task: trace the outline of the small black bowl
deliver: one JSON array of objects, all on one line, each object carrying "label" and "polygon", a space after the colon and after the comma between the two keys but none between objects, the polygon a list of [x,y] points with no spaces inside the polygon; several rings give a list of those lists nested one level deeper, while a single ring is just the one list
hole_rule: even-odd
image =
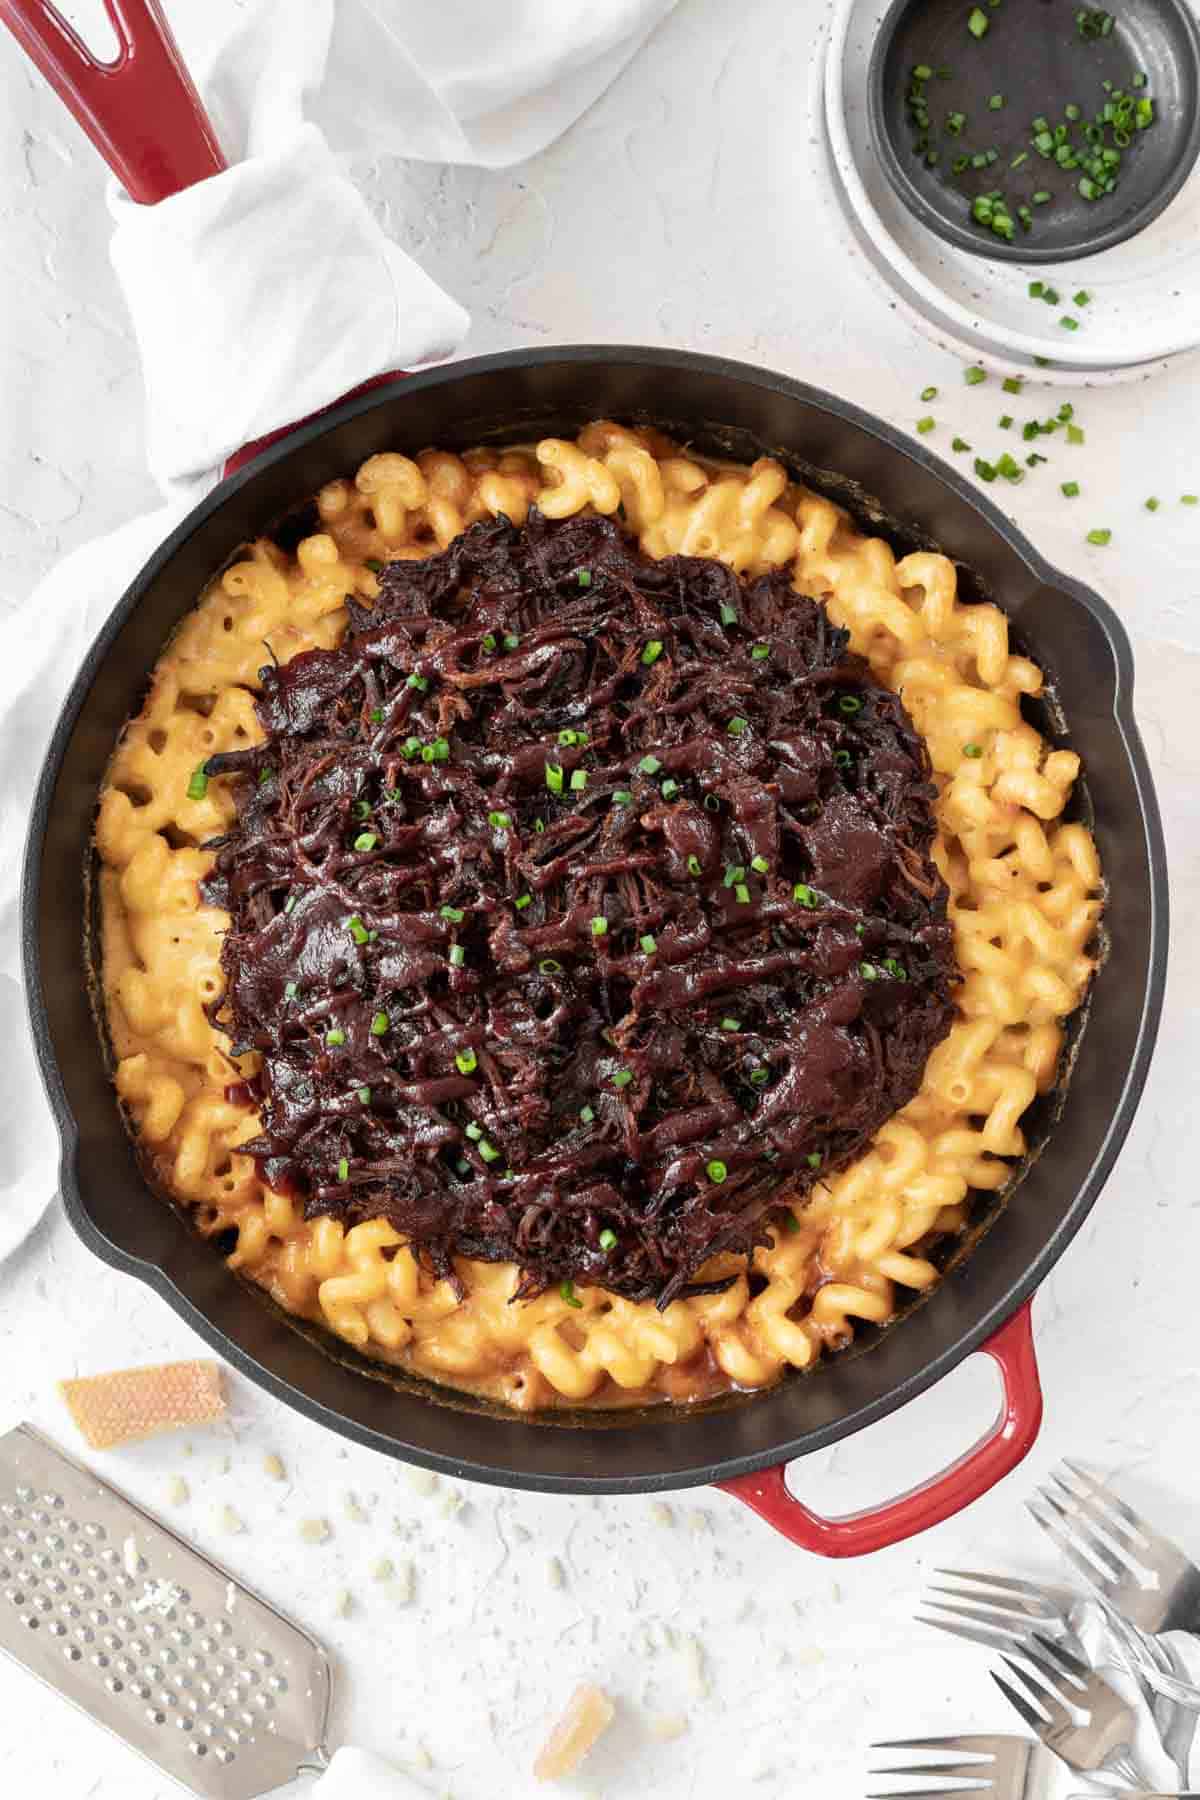
[{"label": "small black bowl", "polygon": [[[942,239],[971,254],[1027,264],[1068,261],[1096,254],[1133,236],[1158,215],[1179,191],[1200,153],[1200,28],[1187,0],[1106,0],[1113,9],[1111,34],[1084,40],[1075,19],[1084,0],[977,0],[989,29],[977,40],[967,26],[976,0],[894,0],[879,28],[868,71],[868,114],[874,149],[893,188],[911,212]],[[1153,100],[1156,119],[1125,150],[1115,190],[1090,202],[1078,192],[1079,171],[1064,171],[1031,148],[1032,121],[1041,115],[1054,126],[1073,102],[1090,121],[1105,101],[1104,81]],[[931,167],[915,148],[919,134],[908,105],[913,69],[922,65],[951,72],[923,84],[938,161]],[[1017,229],[1011,242],[972,220],[971,201],[994,188],[1003,190]],[[1001,153],[992,166],[953,174],[953,159],[992,148]],[[944,131],[945,117],[954,111],[965,114],[967,123],[957,138]],[[1033,227],[1025,231],[1012,208],[1029,205]],[[1033,207],[1032,195],[1052,191],[1053,202]],[[1029,158],[1015,171],[1008,166],[1021,149]],[[1004,107],[993,111],[987,102],[995,94],[1004,95]],[[1134,90],[1132,77],[1144,74],[1145,84]]]}]

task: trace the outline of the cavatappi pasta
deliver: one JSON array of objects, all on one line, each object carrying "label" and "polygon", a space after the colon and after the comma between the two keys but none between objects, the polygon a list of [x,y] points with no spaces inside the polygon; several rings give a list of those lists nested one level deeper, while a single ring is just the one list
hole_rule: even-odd
[{"label": "cavatappi pasta", "polygon": [[[1021,696],[1040,693],[1041,670],[1010,650],[1006,617],[994,605],[959,602],[953,563],[934,552],[897,557],[882,539],[863,536],[839,507],[791,482],[780,464],[715,465],[690,456],[657,434],[600,422],[571,442],[545,439],[530,450],[378,455],[316,497],[321,527],[291,554],[260,540],[211,587],[159,660],[143,710],[122,735],[103,792],[95,836],[101,860],[104,980],[119,1095],[162,1179],[206,1234],[236,1233],[230,1264],[263,1285],[284,1308],[319,1322],[364,1353],[532,1411],[549,1405],[701,1398],[724,1386],[760,1387],[850,1341],[857,1321],[887,1322],[901,1290],[925,1290],[938,1279],[930,1246],[965,1223],[969,1190],[998,1190],[1025,1149],[1021,1116],[1056,1081],[1065,1019],[1080,1003],[1095,965],[1088,952],[1101,908],[1101,868],[1086,828],[1059,821],[1080,765],[1073,752],[1052,749],[1020,713]],[[387,1222],[304,1221],[294,1202],[266,1187],[240,1146],[258,1132],[258,1116],[238,1091],[256,1059],[233,1061],[204,1009],[223,989],[218,951],[227,915],[201,903],[198,886],[212,859],[199,846],[230,824],[234,804],[220,782],[189,798],[189,776],[206,757],[258,739],[252,696],[267,645],[278,660],[339,641],[348,592],[369,599],[378,590],[370,562],[431,555],[475,520],[501,512],[520,524],[533,504],[554,519],[585,509],[622,516],[647,553],[716,556],[742,573],[790,564],[798,590],[822,598],[879,680],[898,691],[928,746],[939,791],[935,860],[947,881],[962,981],[957,1023],[929,1059],[921,1092],[881,1129],[865,1157],[815,1191],[794,1222],[725,1292],[673,1302],[664,1312],[581,1285],[573,1308],[555,1291],[512,1305],[513,1267],[459,1261],[465,1299],[421,1270]]]}]

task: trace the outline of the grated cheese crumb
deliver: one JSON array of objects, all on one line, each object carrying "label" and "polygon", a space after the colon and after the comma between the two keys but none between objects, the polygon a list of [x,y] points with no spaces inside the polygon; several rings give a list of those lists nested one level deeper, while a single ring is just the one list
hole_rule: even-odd
[{"label": "grated cheese crumb", "polygon": [[343,1618],[349,1617],[353,1609],[353,1597],[348,1589],[340,1589],[335,1596],[334,1609],[337,1616]]},{"label": "grated cheese crumb", "polygon": [[278,1454],[272,1452],[265,1455],[263,1461],[263,1470],[266,1476],[272,1480],[281,1482],[286,1479],[286,1470],[282,1460]]},{"label": "grated cheese crumb", "polygon": [[227,1504],[222,1507],[219,1516],[219,1522],[222,1529],[228,1534],[239,1534],[245,1531],[246,1527],[238,1513]]},{"label": "grated cheese crumb", "polygon": [[424,1745],[419,1743],[414,1745],[408,1759],[411,1766],[422,1771],[427,1771],[433,1766],[431,1757]]},{"label": "grated cheese crumb", "polygon": [[343,1507],[345,1517],[353,1523],[367,1523],[368,1515],[353,1493],[347,1493],[344,1500]]},{"label": "grated cheese crumb", "polygon": [[461,1490],[454,1488],[448,1488],[442,1498],[439,1508],[439,1513],[443,1518],[452,1519],[462,1512],[466,1506],[466,1499]]},{"label": "grated cheese crumb", "polygon": [[163,1581],[152,1583],[146,1583],[142,1594],[131,1603],[131,1611],[137,1615],[152,1610],[165,1618],[182,1596],[183,1590],[174,1583]]},{"label": "grated cheese crumb", "polygon": [[372,1566],[371,1571],[372,1579],[378,1582],[389,1581],[393,1578],[395,1572],[394,1565],[391,1560],[385,1557],[377,1560]]},{"label": "grated cheese crumb", "polygon": [[176,1506],[186,1504],[190,1496],[190,1491],[186,1480],[177,1474],[168,1479],[166,1490],[166,1497],[169,1504]]},{"label": "grated cheese crumb", "polygon": [[410,1560],[404,1560],[395,1569],[387,1588],[387,1594],[390,1601],[397,1606],[404,1606],[411,1603],[414,1591],[414,1574],[413,1565]]},{"label": "grated cheese crumb", "polygon": [[430,1471],[422,1468],[414,1467],[409,1470],[407,1477],[409,1488],[417,1495],[421,1497],[428,1497],[434,1492],[438,1484],[438,1477]]},{"label": "grated cheese crumb", "polygon": [[705,1667],[703,1647],[694,1636],[685,1639],[681,1647],[685,1672],[690,1692],[697,1698],[706,1698],[711,1690]]},{"label": "grated cheese crumb", "polygon": [[799,1647],[796,1651],[796,1659],[800,1664],[814,1666],[823,1663],[825,1659],[825,1651],[817,1646],[811,1645]]},{"label": "grated cheese crumb", "polygon": [[709,1530],[709,1516],[703,1509],[692,1508],[687,1512],[689,1530],[696,1535],[701,1535]]},{"label": "grated cheese crumb", "polygon": [[546,1569],[546,1577],[550,1588],[561,1589],[565,1584],[565,1575],[563,1565],[560,1559],[556,1556],[552,1556],[547,1560]]},{"label": "grated cheese crumb", "polygon": [[672,1509],[669,1505],[663,1502],[654,1502],[650,1508],[650,1518],[653,1523],[662,1527],[672,1527],[675,1521]]},{"label": "grated cheese crumb", "polygon": [[615,1709],[608,1695],[594,1685],[584,1684],[577,1688],[534,1763],[532,1772],[539,1780],[557,1780],[574,1772],[612,1721]]},{"label": "grated cheese crumb", "polygon": [[326,1543],[332,1534],[330,1525],[325,1518],[310,1518],[301,1521],[299,1528],[299,1535],[305,1543],[317,1545]]},{"label": "grated cheese crumb", "polygon": [[657,1741],[664,1742],[674,1741],[683,1735],[689,1726],[685,1715],[658,1715],[650,1720],[649,1727],[651,1734]]}]

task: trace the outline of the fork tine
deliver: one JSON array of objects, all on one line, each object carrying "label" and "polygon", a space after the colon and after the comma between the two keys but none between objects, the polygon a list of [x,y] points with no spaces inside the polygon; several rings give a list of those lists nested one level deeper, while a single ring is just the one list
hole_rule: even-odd
[{"label": "fork tine", "polygon": [[[1051,1665],[1061,1665],[1063,1670],[1081,1685],[1085,1685],[1091,1674],[1088,1666],[1060,1643],[1047,1638],[1042,1634],[1035,1631],[1031,1635],[1032,1641],[1039,1646],[1045,1657]],[[1030,1656],[1035,1663],[1038,1658]]]},{"label": "fork tine", "polygon": [[944,1595],[954,1600],[970,1601],[974,1606],[987,1606],[995,1613],[1014,1619],[1022,1619],[1029,1623],[1039,1620],[1048,1621],[1056,1619],[1060,1616],[1057,1608],[1043,1598],[1039,1604],[1033,1604],[1023,1596],[998,1592],[994,1594],[938,1584],[929,1584],[926,1589],[926,1604],[945,1604],[927,1597],[935,1595]]},{"label": "fork tine", "polygon": [[[863,1800],[983,1800],[993,1791],[991,1779],[967,1788],[939,1788],[896,1790],[868,1793]],[[877,1772],[881,1777],[896,1773],[903,1775],[903,1771],[885,1771]]]},{"label": "fork tine", "polygon": [[1081,1541],[1109,1581],[1116,1583],[1131,1566],[1129,1558],[1121,1547],[1108,1545],[1089,1528],[1090,1520],[1081,1517],[1079,1511],[1066,1508],[1047,1488],[1038,1489],[1038,1496],[1057,1516],[1068,1535]]},{"label": "fork tine", "polygon": [[1043,1587],[1039,1584],[1021,1579],[971,1571],[936,1568],[933,1573],[959,1580],[970,1581],[1005,1591],[1019,1594],[1045,1608],[1050,1604],[1046,1599]]},{"label": "fork tine", "polygon": [[957,1752],[995,1761],[998,1750],[1003,1751],[1009,1742],[1004,1736],[995,1734],[967,1734],[874,1742],[867,1747],[872,1750],[912,1750],[928,1754],[936,1751]]},{"label": "fork tine", "polygon": [[[1047,1677],[1052,1684],[1055,1678],[1053,1671],[1046,1669],[1044,1665],[1040,1668],[1041,1679],[1021,1667],[1007,1656],[1001,1657],[1012,1674],[1016,1676],[1053,1726],[1061,1726],[1072,1722],[1068,1711],[1052,1686],[1043,1685]],[[1027,1651],[1028,1659],[1036,1664],[1036,1658]]]},{"label": "fork tine", "polygon": [[1027,1726],[1040,1736],[1046,1727],[1046,1721],[1028,1702],[1025,1698],[1012,1687],[995,1671],[990,1671],[992,1679],[1001,1690]]},{"label": "fork tine", "polygon": [[1077,1550],[1070,1538],[1054,1519],[1045,1516],[1036,1503],[1026,1501],[1026,1508],[1039,1526],[1053,1541],[1064,1556],[1091,1587],[1105,1593],[1118,1585],[1118,1578],[1110,1573],[1102,1574],[1092,1561]]},{"label": "fork tine", "polygon": [[1051,1478],[1070,1504],[1071,1516],[1083,1518],[1092,1526],[1109,1535],[1114,1541],[1111,1547],[1105,1545],[1109,1553],[1124,1560],[1136,1560],[1138,1551],[1144,1556],[1148,1547],[1140,1536],[1127,1525],[1120,1517],[1109,1511],[1103,1491],[1081,1492],[1059,1473],[1052,1471]]},{"label": "fork tine", "polygon": [[992,1761],[968,1763],[928,1763],[874,1770],[870,1771],[872,1778],[880,1776],[897,1777],[937,1776],[948,1778],[973,1779],[979,1778],[991,1783],[994,1771]]},{"label": "fork tine", "polygon": [[994,1653],[1004,1646],[1020,1648],[1020,1643],[1009,1634],[985,1631],[944,1621],[917,1613],[916,1618],[918,1622],[942,1631],[956,1638],[977,1644]]},{"label": "fork tine", "polygon": [[931,1597],[933,1593],[953,1591],[934,1589],[925,1599],[923,1604],[940,1612],[971,1621],[1003,1636],[1029,1636],[1035,1628],[1037,1622],[1027,1614],[989,1612],[978,1608],[952,1605],[948,1602]]},{"label": "fork tine", "polygon": [[[1079,1465],[1064,1459],[1065,1465],[1075,1480],[1076,1487],[1070,1487],[1061,1475],[1056,1474],[1055,1478],[1077,1504],[1115,1537],[1128,1543],[1133,1559],[1143,1561],[1156,1555],[1178,1557],[1181,1553],[1176,1545],[1159,1533],[1097,1477],[1091,1475]],[[1076,1490],[1082,1486],[1086,1490],[1082,1495]]]},{"label": "fork tine", "polygon": [[[1060,1664],[1056,1645],[1034,1633],[1031,1642],[1039,1645],[1043,1654],[1029,1646],[1023,1648],[1023,1655],[1045,1680],[1057,1689],[1061,1689],[1064,1684],[1070,1684],[1074,1676],[1074,1669],[1079,1668],[1082,1679],[1074,1678],[1077,1686],[1086,1685],[1088,1671],[1076,1663],[1074,1657],[1068,1659],[1065,1653]],[[1069,1661],[1072,1667],[1062,1666]]]},{"label": "fork tine", "polygon": [[1069,1470],[1078,1482],[1088,1487],[1103,1504],[1119,1515],[1134,1533],[1150,1543],[1164,1541],[1142,1516],[1126,1503],[1100,1478],[1069,1458],[1062,1458],[1063,1465]]}]

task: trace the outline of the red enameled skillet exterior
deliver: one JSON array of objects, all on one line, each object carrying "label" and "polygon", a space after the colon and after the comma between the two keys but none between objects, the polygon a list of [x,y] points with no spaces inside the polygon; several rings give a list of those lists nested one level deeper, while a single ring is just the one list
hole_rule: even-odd
[{"label": "red enameled skillet exterior", "polygon": [[[86,659],[58,720],[32,811],[23,878],[23,949],[32,1031],[62,1141],[61,1186],[70,1221],[95,1254],[151,1286],[223,1356],[270,1392],[331,1429],[380,1451],[464,1478],[563,1493],[654,1492],[715,1481],[799,1544],[832,1557],[871,1552],[950,1517],[1014,1467],[1035,1440],[1042,1409],[1030,1324],[1030,1297],[1094,1204],[1132,1120],[1153,1047],[1166,974],[1167,876],[1158,809],[1132,714],[1132,657],[1123,627],[1098,595],[1049,567],[988,499],[889,426],[824,392],[753,367],[663,350],[586,346],[488,357],[406,379],[374,381],[338,407],[231,459],[224,482],[171,534],[118,605]],[[1109,887],[1106,929],[1117,952],[1096,983],[1086,1029],[1075,1028],[1070,1089],[1033,1121],[1035,1151],[1012,1198],[991,1197],[971,1233],[986,1240],[949,1270],[942,1286],[883,1334],[866,1333],[854,1351],[762,1395],[731,1395],[695,1411],[659,1407],[635,1414],[558,1413],[539,1423],[387,1371],[289,1319],[229,1273],[178,1212],[148,1193],[118,1114],[92,1011],[87,972],[95,936],[92,831],[97,790],[117,732],[140,704],[148,674],[171,630],[241,543],[269,529],[321,485],[380,450],[452,447],[569,432],[600,415],[654,422],[701,449],[749,460],[769,452],[903,547],[935,544],[960,561],[966,597],[994,597],[1053,681],[1038,724],[1081,752],[1087,774],[1075,804],[1096,835]],[[121,46],[112,64],[98,63],[47,0],[0,0],[3,18],[136,199],[150,203],[222,171],[222,153],[155,0],[104,0]],[[992,1431],[937,1479],[882,1508],[846,1519],[822,1520],[789,1495],[783,1475],[789,1461],[831,1444],[905,1404],[977,1349],[994,1358],[1003,1379],[1003,1405]]]}]

